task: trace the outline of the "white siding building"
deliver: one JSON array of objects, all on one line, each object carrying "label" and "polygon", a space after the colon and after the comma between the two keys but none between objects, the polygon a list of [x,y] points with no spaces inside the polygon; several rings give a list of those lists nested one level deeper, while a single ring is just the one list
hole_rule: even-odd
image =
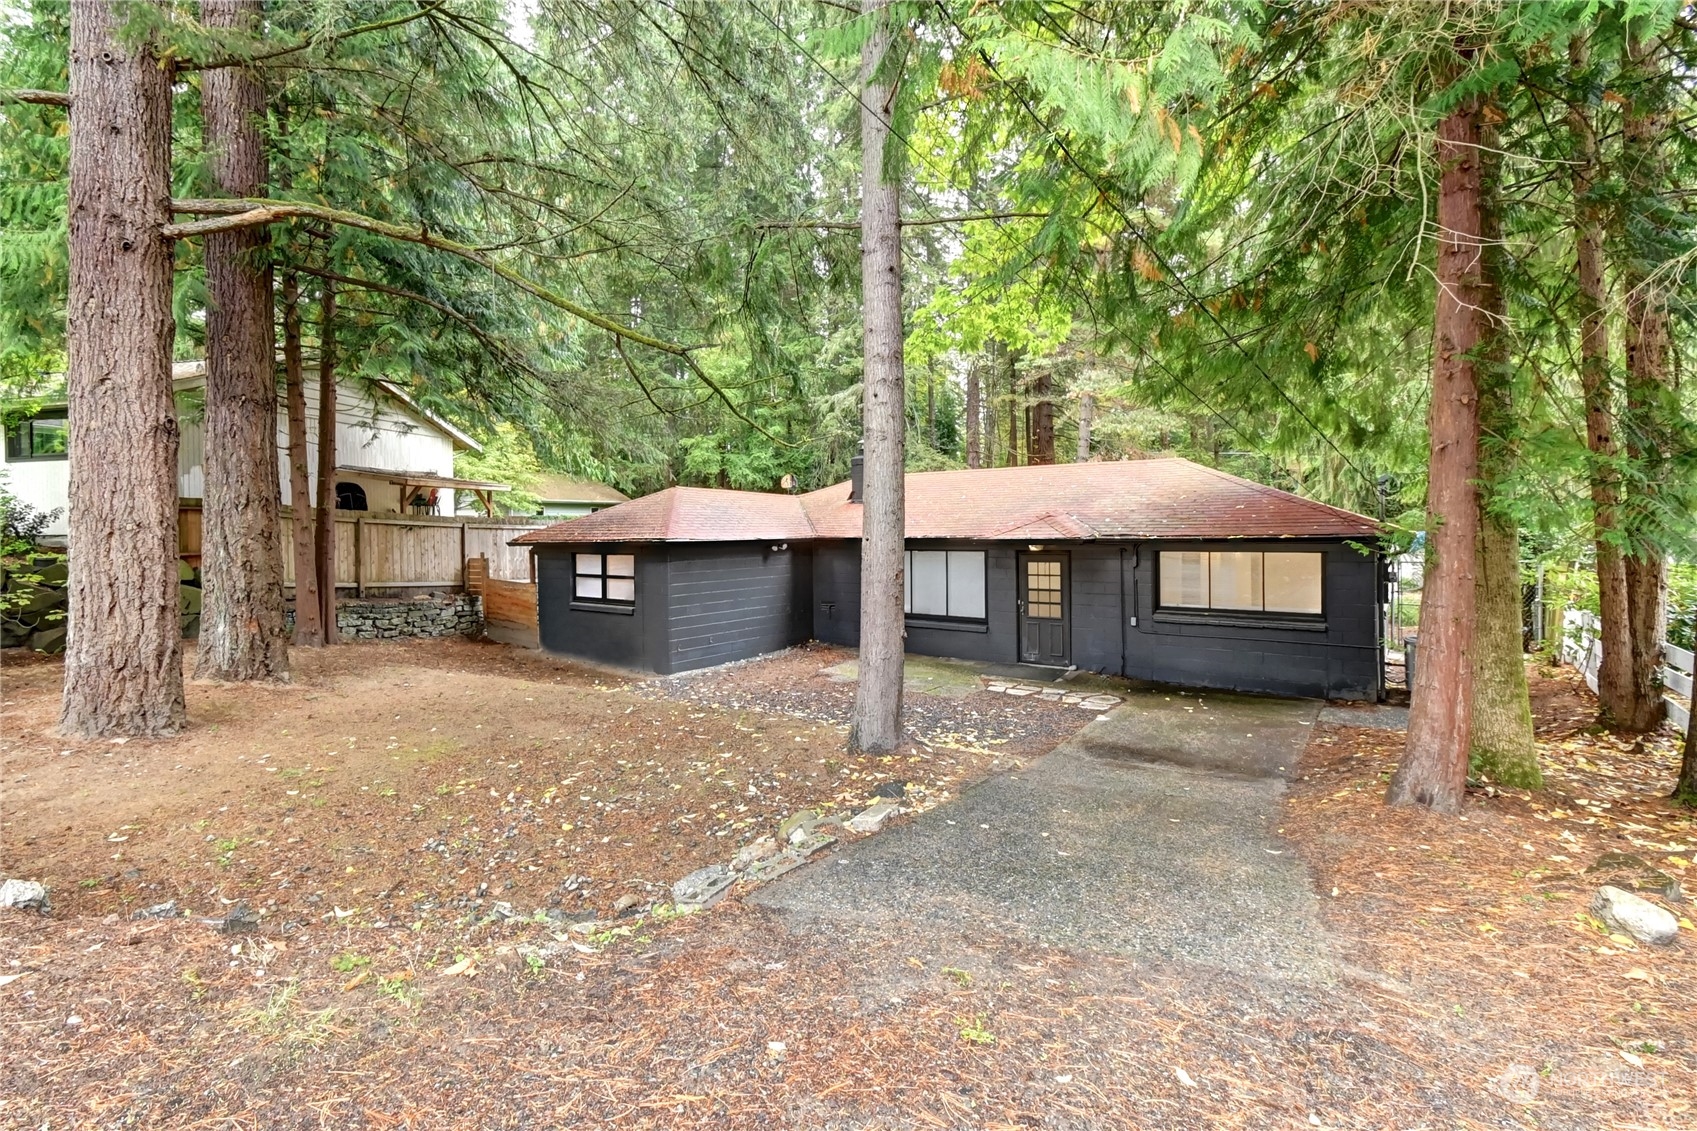
[{"label": "white siding building", "polygon": [[[459,428],[417,405],[398,386],[379,381],[367,388],[349,381],[337,382],[337,487],[342,506],[377,513],[396,513],[405,495],[418,495],[418,488],[406,488],[390,479],[411,476],[453,478],[455,452],[480,446]],[[9,491],[38,509],[62,511],[45,533],[59,537],[66,535],[70,460],[76,458],[64,442],[65,405],[62,400],[41,405],[31,418],[8,427],[3,464]],[[202,414],[205,381],[204,362],[185,362],[172,367],[182,436],[179,454],[179,495],[187,501],[204,497],[204,433]],[[281,502],[291,504],[287,456],[286,408],[280,397],[277,418],[278,464]],[[306,378],[309,466],[317,468],[318,385],[315,377]],[[455,515],[453,490],[434,491],[434,508],[428,514]],[[421,500],[413,509],[430,506]]]}]

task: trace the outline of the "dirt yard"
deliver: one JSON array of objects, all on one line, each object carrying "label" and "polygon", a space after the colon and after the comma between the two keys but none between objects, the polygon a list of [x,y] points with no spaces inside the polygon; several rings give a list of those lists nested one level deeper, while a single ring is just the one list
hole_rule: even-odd
[{"label": "dirt yard", "polygon": [[69,744],[54,736],[60,664],[46,660],[7,665],[0,873],[28,872],[54,888],[54,912],[75,917],[127,914],[172,900],[185,912],[213,918],[238,899],[286,932],[319,921],[376,927],[458,923],[500,902],[521,913],[560,908],[572,917],[610,915],[621,898],[664,901],[674,879],[734,852],[803,808],[863,805],[880,784],[905,782],[910,805],[929,807],[985,774],[1044,752],[1092,717],[1076,710],[989,695],[920,705],[928,725],[901,754],[869,761],[847,760],[841,746],[852,690],[819,674],[845,654],[829,649],[798,650],[741,672],[749,687],[780,686],[809,719],[747,708],[717,709],[666,697],[681,685],[631,683],[499,645],[436,641],[343,646],[320,654],[296,652],[294,684],[271,689],[188,685],[192,730],[175,740]]},{"label": "dirt yard", "polygon": [[[1385,810],[1378,800],[1401,738],[1394,732],[1319,726],[1283,826],[1311,866],[1348,980],[1328,987],[1240,979],[979,935],[914,931],[898,917],[823,933],[799,929],[736,896],[702,914],[673,919],[664,906],[669,883],[808,808],[848,806],[899,780],[917,807],[944,804],[969,783],[1036,758],[1092,716],[1068,707],[986,694],[920,700],[910,745],[897,757],[854,762],[841,755],[844,685],[820,672],[842,656],[811,648],[700,679],[638,685],[495,646],[421,641],[296,654],[297,683],[269,691],[190,685],[191,732],[177,740],[71,745],[53,737],[57,662],[6,663],[0,743],[0,872],[51,884],[53,915],[0,913],[0,1126],[11,1127],[1124,1127],[1691,1127],[1697,1084],[1697,931],[1669,950],[1630,949],[1586,921],[1580,868],[1608,847],[1630,850],[1688,878],[1697,825],[1664,802],[1672,739],[1638,750],[1583,730],[1588,701],[1563,675],[1538,681],[1539,718],[1551,788],[1539,794],[1476,792],[1464,823]],[[258,930],[228,935],[213,924],[238,901],[261,914]],[[135,917],[170,900],[184,916]]]}]

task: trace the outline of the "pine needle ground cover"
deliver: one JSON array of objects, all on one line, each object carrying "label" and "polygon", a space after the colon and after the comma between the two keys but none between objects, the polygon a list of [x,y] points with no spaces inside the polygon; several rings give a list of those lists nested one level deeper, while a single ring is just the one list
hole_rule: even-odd
[{"label": "pine needle ground cover", "polygon": [[[1597,1126],[1689,1127],[1697,1114],[1697,940],[1691,891],[1697,884],[1697,814],[1666,799],[1679,768],[1678,738],[1669,727],[1640,741],[1597,732],[1595,698],[1571,668],[1534,668],[1529,674],[1545,787],[1541,792],[1473,788],[1461,821],[1377,804],[1401,750],[1401,733],[1342,727],[1319,727],[1288,803],[1283,831],[1301,844],[1344,958],[1360,970],[1367,995],[1392,1018],[1384,1035],[1411,1052],[1417,1035],[1435,1072],[1451,1073],[1524,1105],[1514,1115],[1523,1125],[1554,1126],[1577,1112],[1596,1112]],[[1683,883],[1686,902],[1669,904],[1683,919],[1680,942],[1671,948],[1647,947],[1607,930],[1587,909],[1605,874],[1589,870],[1610,854],[1625,854]]]},{"label": "pine needle ground cover", "polygon": [[[1579,729],[1589,705],[1569,684],[1536,684],[1552,788],[1537,797],[1474,794],[1464,823],[1391,814],[1378,801],[1398,744],[1387,732],[1321,727],[1281,820],[1314,869],[1344,974],[1334,985],[1271,981],[1049,947],[887,914],[821,929],[732,898],[700,915],[637,912],[578,932],[568,918],[608,915],[624,896],[663,901],[662,883],[715,859],[763,821],[906,779],[918,804],[943,803],[970,782],[1039,755],[1057,736],[1021,717],[1034,733],[1004,742],[911,744],[889,762],[843,763],[835,723],[676,698],[496,648],[450,643],[332,649],[282,690],[191,686],[197,729],[183,739],[71,747],[50,738],[57,665],[7,666],[3,872],[29,861],[54,881],[54,914],[0,916],[0,1060],[10,1082],[0,1108],[3,1126],[584,1127],[1672,1127],[1689,1120],[1694,1091],[1691,940],[1670,951],[1630,950],[1577,917],[1586,899],[1560,880],[1604,849],[1689,845],[1691,821],[1656,798],[1667,752],[1656,742],[1643,754]],[[791,657],[700,696],[832,697],[830,682],[810,683],[828,657]],[[266,912],[258,930],[229,935],[199,920],[227,914],[229,898]],[[961,716],[939,733],[990,738],[1011,722]],[[135,911],[171,898],[195,918],[132,918]],[[962,709],[983,712],[1002,697],[970,695]]]}]

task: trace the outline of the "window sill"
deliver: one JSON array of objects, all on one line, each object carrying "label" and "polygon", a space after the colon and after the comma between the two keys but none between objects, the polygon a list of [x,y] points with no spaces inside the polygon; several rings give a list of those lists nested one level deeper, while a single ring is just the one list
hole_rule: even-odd
[{"label": "window sill", "polygon": [[1238,612],[1158,610],[1152,615],[1155,622],[1250,628],[1293,630],[1324,633],[1329,629],[1324,618],[1297,616],[1257,615]]},{"label": "window sill", "polygon": [[63,462],[68,460],[68,453],[19,456],[9,456],[5,459],[7,464],[12,464],[46,462]]},{"label": "window sill", "polygon": [[905,620],[905,627],[909,629],[919,629],[982,633],[988,633],[988,622],[959,621],[907,616]]},{"label": "window sill", "polygon": [[569,603],[569,610],[576,611],[627,616],[634,615],[635,605],[618,605],[581,601],[573,601]]}]

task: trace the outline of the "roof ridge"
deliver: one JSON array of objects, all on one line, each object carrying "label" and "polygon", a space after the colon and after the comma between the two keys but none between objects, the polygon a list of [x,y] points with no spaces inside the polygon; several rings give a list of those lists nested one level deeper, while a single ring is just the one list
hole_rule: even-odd
[{"label": "roof ridge", "polygon": [[675,485],[665,492],[668,496],[664,509],[661,514],[659,526],[662,536],[671,529],[671,520],[678,501],[682,493],[682,485]]},{"label": "roof ridge", "polygon": [[1249,487],[1263,494],[1270,494],[1297,501],[1309,507],[1333,514],[1361,520],[1377,525],[1377,521],[1367,516],[1311,498],[1229,473],[1184,457],[1173,457],[1210,474]]}]

